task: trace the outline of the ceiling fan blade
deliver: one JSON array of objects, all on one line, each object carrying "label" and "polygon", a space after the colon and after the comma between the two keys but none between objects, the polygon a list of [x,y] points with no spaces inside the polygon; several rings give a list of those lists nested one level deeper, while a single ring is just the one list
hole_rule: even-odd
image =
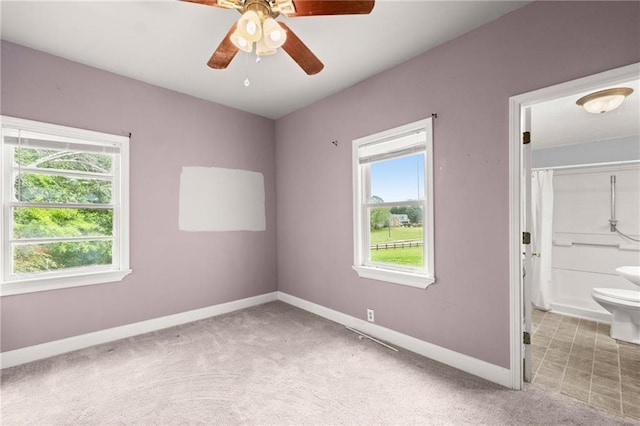
[{"label": "ceiling fan blade", "polygon": [[234,23],[229,31],[225,37],[219,45],[216,50],[211,57],[207,64],[209,67],[217,69],[225,69],[237,53],[239,49],[232,43],[230,39],[231,35],[236,29],[238,23]]},{"label": "ceiling fan blade", "polygon": [[293,32],[286,24],[280,21],[280,26],[284,28],[287,33],[287,37],[285,43],[281,46],[297,64],[309,75],[317,74],[325,67],[322,63],[311,51]]},{"label": "ceiling fan blade", "polygon": [[366,1],[354,0],[292,0],[295,8],[295,13],[286,14],[290,17],[308,16],[329,15],[367,14],[369,14],[372,10],[376,1],[372,0]]}]

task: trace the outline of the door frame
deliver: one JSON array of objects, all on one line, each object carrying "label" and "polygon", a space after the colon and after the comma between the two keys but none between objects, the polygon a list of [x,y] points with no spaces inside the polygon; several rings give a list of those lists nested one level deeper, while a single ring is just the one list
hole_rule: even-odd
[{"label": "door frame", "polygon": [[[509,269],[510,291],[510,355],[511,389],[523,390],[523,369],[522,362],[524,354],[522,341],[523,335],[523,324],[525,312],[523,308],[523,299],[525,290],[523,277],[522,238],[522,232],[531,230],[522,229],[522,224],[525,213],[521,206],[525,195],[522,189],[523,179],[531,180],[530,176],[522,177],[524,164],[522,138],[524,126],[523,114],[526,108],[538,103],[601,88],[605,86],[623,83],[636,78],[640,75],[640,63],[635,63],[626,66],[514,96],[509,98]],[[535,139],[535,135],[531,135],[532,144]]]}]

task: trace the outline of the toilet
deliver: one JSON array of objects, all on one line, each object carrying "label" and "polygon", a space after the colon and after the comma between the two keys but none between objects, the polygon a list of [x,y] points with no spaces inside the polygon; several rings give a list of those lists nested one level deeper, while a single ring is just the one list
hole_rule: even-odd
[{"label": "toilet", "polygon": [[634,284],[639,286],[637,290],[632,290],[608,288],[594,288],[592,291],[592,298],[603,307],[612,314],[610,333],[612,338],[637,344],[640,344],[640,267],[631,266],[633,267],[622,267],[615,269],[618,273],[626,278]]}]

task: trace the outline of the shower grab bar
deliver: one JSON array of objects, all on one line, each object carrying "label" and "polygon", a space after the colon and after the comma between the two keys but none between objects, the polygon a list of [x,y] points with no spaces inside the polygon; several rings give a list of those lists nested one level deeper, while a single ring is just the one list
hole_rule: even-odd
[{"label": "shower grab bar", "polygon": [[572,242],[571,245],[593,246],[613,247],[619,247],[620,244],[618,243],[592,243],[576,242]]},{"label": "shower grab bar", "polygon": [[603,243],[581,242],[575,242],[571,240],[565,240],[561,239],[559,240],[554,240],[553,245],[557,247],[562,247],[581,246],[604,247],[611,247],[626,251],[640,251],[640,244],[611,243]]},{"label": "shower grab bar", "polygon": [[616,232],[617,221],[615,217],[615,193],[616,179],[616,175],[611,175],[610,177],[611,189],[611,219],[609,220],[610,226],[610,231],[612,232]]},{"label": "shower grab bar", "polygon": [[610,243],[602,242],[599,243],[595,242],[586,242],[574,241],[571,239],[553,239],[553,246],[558,246],[571,247],[572,245],[591,246],[615,247],[619,247],[621,243],[615,242]]}]

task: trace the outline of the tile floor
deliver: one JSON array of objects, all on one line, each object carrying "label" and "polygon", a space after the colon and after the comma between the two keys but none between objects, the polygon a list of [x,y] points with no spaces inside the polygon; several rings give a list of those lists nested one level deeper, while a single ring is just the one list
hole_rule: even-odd
[{"label": "tile floor", "polygon": [[617,341],[609,337],[609,324],[546,312],[534,310],[532,316],[532,380],[533,384],[564,394],[618,415],[640,420],[640,345]]}]

